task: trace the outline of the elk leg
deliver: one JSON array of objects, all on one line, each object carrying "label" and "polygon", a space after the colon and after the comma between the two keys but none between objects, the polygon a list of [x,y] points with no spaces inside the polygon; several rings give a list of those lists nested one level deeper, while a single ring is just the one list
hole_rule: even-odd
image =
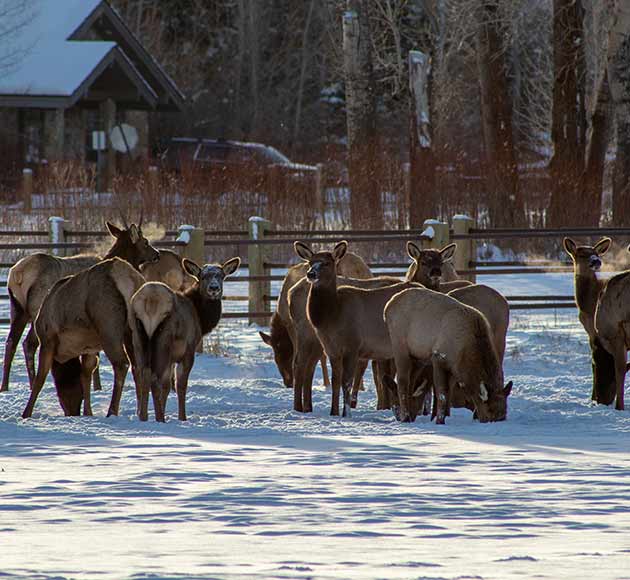
[{"label": "elk leg", "polygon": [[38,368],[37,374],[33,383],[33,387],[31,391],[28,403],[23,412],[22,417],[27,418],[31,417],[36,401],[42,389],[48,374],[52,366],[54,357],[55,346],[54,344],[40,349],[39,353]]},{"label": "elk leg", "polygon": [[401,357],[396,360],[397,379],[399,404],[400,408],[400,422],[411,422],[410,407],[410,383],[413,367],[413,363],[411,359],[407,357]]},{"label": "elk leg", "polygon": [[331,384],[327,364],[327,358],[325,354],[323,354],[320,360],[321,367],[323,376],[324,385],[326,389],[331,389]]},{"label": "elk leg", "polygon": [[432,357],[434,389],[436,402],[435,403],[436,415],[435,413],[436,424],[445,424],[445,417],[447,413],[448,401],[448,390],[449,386],[448,371],[443,367],[439,354],[434,354]]},{"label": "elk leg", "polygon": [[384,373],[381,361],[372,360],[372,369],[373,377],[377,398],[377,410],[381,410],[385,409],[384,404],[384,399],[386,395],[382,377]]},{"label": "elk leg", "polygon": [[38,339],[34,328],[34,324],[32,324],[23,343],[23,349],[27,371],[29,379],[29,384],[32,386],[35,376],[35,358],[38,346],[39,346]]},{"label": "elk leg", "polygon": [[194,355],[190,356],[187,356],[181,361],[177,367],[177,375],[176,388],[178,403],[178,419],[181,421],[187,421],[186,408],[186,396],[189,376],[194,363]]},{"label": "elk leg", "polygon": [[615,410],[624,410],[624,390],[626,370],[626,349],[625,344],[622,338],[617,338],[614,343],[612,353],[614,358],[615,366],[616,399],[615,406]]},{"label": "elk leg", "polygon": [[[11,300],[11,319],[10,330],[5,343],[2,383],[0,387],[0,392],[9,391],[9,378],[11,366],[14,358],[18,343],[26,325],[29,321],[29,316],[19,305],[15,306],[13,297]],[[32,384],[31,378],[29,375],[29,383]]]},{"label": "elk leg", "polygon": [[[356,408],[358,400],[358,393],[363,384],[363,380],[364,374],[367,368],[368,362],[367,360],[359,360],[357,364],[353,379],[352,393],[351,395],[350,404],[351,408]],[[345,369],[345,362],[344,367]]]},{"label": "elk leg", "polygon": [[312,397],[312,385],[317,364],[317,359],[313,357],[308,360],[308,361],[304,367],[302,379],[303,379],[302,394],[302,406],[303,412],[308,413],[313,412]]},{"label": "elk leg", "polygon": [[358,353],[353,352],[344,356],[342,365],[342,376],[343,402],[343,408],[342,417],[351,417],[352,402],[355,395],[355,385],[357,393],[361,382],[362,374],[359,372],[361,364],[365,363],[363,367],[364,372],[367,362],[363,361],[359,364]]},{"label": "elk leg", "polygon": [[97,365],[92,375],[92,382],[93,390],[96,391],[101,391],[102,389],[102,385],[100,377],[100,365],[98,362]]},{"label": "elk leg", "polygon": [[83,355],[80,357],[81,365],[81,370],[80,381],[83,393],[83,416],[92,416],[93,414],[91,407],[90,389],[91,385],[92,375],[94,371],[98,366],[98,355]]},{"label": "elk leg", "polygon": [[342,384],[343,365],[343,361],[341,357],[334,357],[336,358],[329,357],[332,370],[332,394],[330,416],[339,416],[339,406],[340,392]]}]

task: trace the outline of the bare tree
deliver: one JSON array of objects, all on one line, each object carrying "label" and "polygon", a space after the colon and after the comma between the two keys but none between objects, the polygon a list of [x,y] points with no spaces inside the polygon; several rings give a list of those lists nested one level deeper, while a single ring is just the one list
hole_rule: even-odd
[{"label": "bare tree", "polygon": [[33,0],[0,0],[0,74],[4,75],[9,73],[15,69],[32,48],[31,41],[21,38],[21,32],[35,15]]}]

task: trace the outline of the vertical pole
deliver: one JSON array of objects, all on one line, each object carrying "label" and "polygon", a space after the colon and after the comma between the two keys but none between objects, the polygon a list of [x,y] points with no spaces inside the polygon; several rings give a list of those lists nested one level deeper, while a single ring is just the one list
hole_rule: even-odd
[{"label": "vertical pole", "polygon": [[180,256],[191,260],[201,267],[205,264],[205,248],[204,244],[205,236],[205,232],[202,228],[197,228],[191,225],[182,225],[178,228],[179,234],[177,241],[182,241],[186,243],[186,245],[180,247]]},{"label": "vertical pole", "polygon": [[[49,241],[52,243],[63,243],[66,241],[65,228],[66,221],[63,217],[53,216],[49,218]],[[54,248],[52,251],[53,255],[58,256],[66,256],[66,250]]]},{"label": "vertical pole", "polygon": [[[255,280],[249,282],[249,312],[263,312],[268,310],[266,296],[270,296],[271,292],[271,286],[270,281],[261,281]],[[265,265],[267,252],[264,245],[250,244],[248,248],[249,276],[269,276],[270,272]],[[248,223],[249,238],[252,240],[263,240],[267,231],[271,230],[271,222],[260,217],[250,217]],[[269,322],[265,318],[249,316],[249,324],[265,325]]]},{"label": "vertical pole", "polygon": [[[454,265],[457,272],[471,269],[470,262],[476,260],[476,241],[473,239],[466,239],[464,240],[457,240],[457,250],[454,257]],[[471,229],[475,228],[475,220],[466,215],[458,214],[453,217],[453,234],[469,234]],[[468,280],[474,283],[476,282],[476,278],[475,274],[459,275],[464,279]]]},{"label": "vertical pole", "polygon": [[323,164],[319,162],[316,166],[317,170],[315,176],[315,194],[317,202],[321,217],[321,223],[323,228],[326,229],[326,194],[324,185],[323,180]]},{"label": "vertical pole", "polygon": [[23,208],[25,212],[30,212],[32,208],[32,202],[31,197],[33,189],[33,171],[29,168],[24,168],[22,174],[22,190]]}]

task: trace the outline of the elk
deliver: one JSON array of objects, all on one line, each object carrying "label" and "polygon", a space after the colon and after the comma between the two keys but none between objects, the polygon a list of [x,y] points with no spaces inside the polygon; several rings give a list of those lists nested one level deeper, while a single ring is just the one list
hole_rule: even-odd
[{"label": "elk", "polygon": [[430,361],[433,372],[433,381],[436,399],[436,424],[444,424],[448,412],[450,391],[459,387],[465,391],[465,398],[474,405],[476,415],[481,422],[505,420],[507,413],[507,398],[511,392],[512,382],[503,387],[503,373],[487,319],[477,310],[462,303],[450,296],[419,288],[412,288],[399,293],[390,300],[383,311],[389,333],[397,371],[400,417],[401,421],[410,421],[410,381],[415,361]]},{"label": "elk", "polygon": [[[488,286],[475,284],[450,291],[448,295],[456,299],[463,304],[475,308],[484,315],[489,324],[492,338],[500,362],[502,366],[506,347],[506,339],[509,323],[509,305],[504,296],[494,289]],[[412,423],[421,410],[428,414],[425,404],[425,396],[430,402],[430,396],[433,384],[433,370],[430,362],[423,364],[414,364],[414,377],[410,382],[414,389],[410,401],[409,412]],[[465,399],[465,390],[457,388],[450,391],[450,407],[466,407],[474,411],[473,404]],[[397,385],[391,376],[387,375],[383,381],[393,398],[398,402]],[[399,404],[395,403],[391,407],[397,419],[400,414]]]},{"label": "elk", "polygon": [[457,247],[456,243],[449,244],[441,249],[420,249],[414,242],[408,241],[407,246],[408,255],[413,260],[407,271],[406,280],[412,282],[416,282],[431,290],[445,292],[473,284],[469,281],[456,279],[456,273],[451,263],[454,254]]},{"label": "elk", "polygon": [[[292,376],[294,380],[294,410],[301,412],[312,412],[312,382],[316,364],[322,355],[323,349],[315,331],[308,318],[307,311],[308,298],[311,284],[304,278],[290,289],[288,298],[295,348],[295,352],[292,365]],[[337,284],[341,286],[349,286],[366,289],[379,288],[399,284],[400,280],[394,277],[383,276],[366,279],[347,278],[342,276],[337,276]],[[365,360],[358,367],[354,379],[351,407],[356,407],[356,396],[359,384],[365,370]],[[378,367],[374,366],[374,376],[378,397],[378,408],[386,408],[387,404],[380,388]]]},{"label": "elk", "polygon": [[[137,269],[142,262],[153,259],[156,253],[142,233],[141,226],[132,224],[121,229],[106,221],[106,227],[115,241],[103,259],[99,255],[86,254],[69,257],[58,257],[43,253],[36,253],[22,258],[10,269],[7,283],[10,300],[10,329],[5,345],[2,383],[0,391],[7,391],[9,387],[9,376],[12,363],[18,343],[26,325],[34,320],[47,293],[58,280],[64,277],[75,274],[92,266],[102,260],[117,257],[125,260]],[[23,345],[30,385],[32,385],[35,375],[35,358],[38,342],[32,323]]]},{"label": "elk", "polygon": [[[277,305],[276,311],[273,315],[270,322],[270,334],[259,332],[261,339],[268,345],[272,347],[276,364],[287,388],[293,388],[294,383],[293,372],[293,361],[295,349],[294,345],[296,341],[289,308],[288,296],[290,289],[306,276],[307,266],[303,263],[290,267],[283,282]],[[348,278],[361,279],[367,279],[373,277],[370,269],[360,256],[348,251],[339,264],[339,274]],[[325,355],[321,354],[321,365],[324,376],[324,385],[329,386],[328,376]]]},{"label": "elk", "polygon": [[598,402],[604,404],[610,404],[615,400],[615,410],[624,410],[624,393],[625,377],[628,369],[627,360],[627,352],[630,347],[630,271],[624,271],[610,278],[600,294],[595,313],[594,325],[596,333],[596,342],[611,356],[614,373],[614,390],[610,389],[602,393],[602,398]]},{"label": "elk", "polygon": [[330,360],[332,368],[332,392],[331,415],[339,415],[339,399],[341,388],[344,396],[343,416],[349,416],[353,394],[353,382],[360,360],[386,360],[392,358],[391,344],[382,316],[384,306],[391,297],[402,290],[416,286],[411,282],[400,282],[396,284],[370,290],[345,286],[338,287],[336,271],[336,266],[346,253],[348,244],[344,241],[337,243],[332,252],[314,252],[303,242],[294,242],[295,253],[309,265],[306,278],[310,284],[306,307],[307,318],[314,328],[316,335]]},{"label": "elk", "polygon": [[591,399],[600,404],[610,404],[614,398],[616,393],[614,370],[615,363],[611,354],[602,346],[595,329],[595,315],[599,297],[606,285],[606,280],[599,279],[597,275],[602,265],[602,256],[608,252],[612,244],[612,240],[607,237],[602,238],[593,246],[584,245],[578,246],[572,238],[565,237],[563,241],[564,249],[573,261],[574,273],[575,298],[579,313],[578,317],[588,336],[592,355],[593,385]]},{"label": "elk", "polygon": [[[124,382],[129,366],[128,355],[133,364],[133,339],[129,323],[129,304],[132,296],[144,282],[144,278],[130,263],[119,258],[111,258],[100,262],[90,268],[56,282],[42,303],[34,324],[40,344],[37,372],[23,418],[30,417],[39,394],[51,369],[61,404],[66,415],[79,415],[82,399],[84,415],[92,415],[90,396],[90,378],[98,363],[98,352],[104,351],[111,363],[114,371],[114,385],[108,416],[117,415]],[[139,262],[157,260],[157,251],[147,243]]]},{"label": "elk", "polygon": [[176,369],[176,388],[178,403],[178,419],[186,421],[186,394],[189,376],[194,363],[195,349],[203,337],[215,328],[221,317],[222,308],[223,280],[238,270],[241,258],[235,257],[221,265],[207,264],[201,267],[189,259],[183,259],[183,268],[194,280],[193,286],[184,291],[174,291],[161,282],[146,282],[131,298],[132,327],[136,335],[136,381],[138,400],[138,415],[141,421],[148,420],[148,398],[150,389],[152,394],[156,420],[164,423],[166,403],[171,386],[174,366]]}]

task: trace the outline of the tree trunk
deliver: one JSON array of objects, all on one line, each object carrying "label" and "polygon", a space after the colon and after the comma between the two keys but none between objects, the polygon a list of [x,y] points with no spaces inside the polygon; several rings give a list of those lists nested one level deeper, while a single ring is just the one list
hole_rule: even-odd
[{"label": "tree trunk", "polygon": [[547,220],[547,226],[573,226],[579,223],[579,205],[571,202],[579,193],[580,179],[584,169],[585,147],[585,109],[583,96],[584,68],[581,0],[554,0],[553,30],[554,74],[552,124],[552,140],[554,152],[550,164],[551,183],[553,187]]},{"label": "tree trunk", "polygon": [[605,164],[605,158],[609,140],[610,128],[610,91],[606,69],[604,70],[596,90],[586,154],[585,170],[582,179],[582,189],[585,195],[584,202],[580,207],[582,211],[580,212],[578,225],[595,227],[599,226],[602,209],[603,179]]},{"label": "tree trunk", "polygon": [[410,165],[409,188],[409,228],[418,228],[424,223],[425,219],[438,217],[435,196],[435,158],[433,151],[430,98],[431,60],[429,56],[419,51],[409,51],[410,117]]},{"label": "tree trunk", "polygon": [[368,3],[364,0],[347,0],[347,10],[343,17],[343,44],[349,157],[350,199],[352,225],[354,228],[367,227],[383,229],[383,213],[377,176],[376,157],[377,145],[375,90],[372,66],[372,54],[371,37],[368,13]]},{"label": "tree trunk", "polygon": [[302,108],[306,70],[306,66],[309,60],[308,40],[315,2],[315,0],[311,0],[308,11],[302,37],[302,50],[300,72],[294,125],[293,144],[295,146],[299,136],[302,112]]},{"label": "tree trunk", "polygon": [[617,149],[614,169],[613,190],[613,221],[615,226],[627,226],[630,222],[630,5],[624,0],[615,0],[613,26],[609,35],[608,73],[617,131]]},{"label": "tree trunk", "polygon": [[512,106],[506,74],[505,51],[502,45],[498,8],[498,0],[481,0],[482,9],[477,38],[477,57],[480,80],[481,104],[481,113],[485,151],[485,161],[489,202],[490,221],[493,227],[508,226],[520,226],[525,224],[524,204],[519,187],[517,162],[514,147],[512,121]]}]

